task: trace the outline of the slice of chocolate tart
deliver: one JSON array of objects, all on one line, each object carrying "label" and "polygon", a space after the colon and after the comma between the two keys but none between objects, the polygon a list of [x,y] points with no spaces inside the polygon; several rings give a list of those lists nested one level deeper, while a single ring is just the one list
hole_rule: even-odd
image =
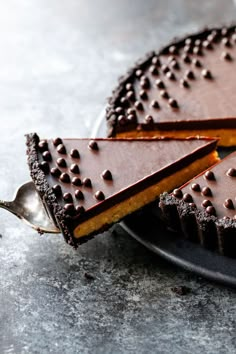
[{"label": "slice of chocolate tart", "polygon": [[231,146],[236,145],[236,107],[235,103],[236,81],[236,26],[228,27],[209,29],[173,42],[159,51],[148,54],[145,59],[139,62],[121,79],[118,87],[114,90],[113,95],[110,99],[106,114],[108,127],[108,135],[120,137],[143,137],[160,136],[185,137],[194,135],[220,137],[219,146]]},{"label": "slice of chocolate tart", "polygon": [[217,161],[216,140],[195,138],[182,140],[162,139],[62,139],[58,138],[54,139],[40,140],[36,134],[29,134],[27,138],[27,146],[28,162],[32,178],[45,206],[64,235],[67,242],[73,245],[84,242],[92,236],[106,229],[111,225],[156,199],[164,190],[171,190],[191,178]]},{"label": "slice of chocolate tart", "polygon": [[179,188],[174,190],[171,194],[165,193],[161,195],[159,205],[162,211],[163,216],[170,228],[174,229],[191,241],[198,242],[207,248],[217,250],[222,254],[227,256],[236,257],[236,152],[234,152],[215,165],[199,175],[186,184]]}]

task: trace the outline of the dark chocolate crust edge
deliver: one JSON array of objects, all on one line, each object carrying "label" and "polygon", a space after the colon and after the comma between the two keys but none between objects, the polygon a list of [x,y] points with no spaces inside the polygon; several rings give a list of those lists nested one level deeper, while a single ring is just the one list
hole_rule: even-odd
[{"label": "dark chocolate crust edge", "polygon": [[108,99],[108,105],[106,109],[107,133],[108,137],[116,137],[116,131],[117,119],[114,110],[114,106],[119,98],[123,90],[125,85],[129,80],[134,78],[135,70],[144,68],[149,65],[151,60],[153,56],[159,56],[163,54],[167,54],[169,47],[173,45],[176,46],[181,46],[184,42],[186,38],[196,39],[204,37],[208,34],[215,30],[218,31],[225,27],[229,30],[235,29],[236,24],[235,22],[231,22],[233,23],[224,26],[218,27],[205,27],[201,30],[191,34],[186,34],[181,37],[175,37],[170,41],[168,45],[163,46],[157,51],[151,51],[147,53],[144,57],[135,62],[133,66],[127,71],[125,75],[121,76],[118,80],[118,84],[116,88],[112,91],[112,95]]},{"label": "dark chocolate crust edge", "polygon": [[68,217],[58,203],[55,195],[53,191],[50,187],[46,179],[44,172],[40,169],[38,151],[37,147],[40,139],[36,133],[26,134],[27,156],[27,160],[30,171],[31,177],[42,200],[48,206],[49,210],[52,215],[56,219],[65,239],[67,243],[76,248],[77,244],[70,229],[68,225]]},{"label": "dark chocolate crust edge", "polygon": [[217,218],[216,216],[207,214],[204,210],[200,210],[186,202],[178,199],[172,195],[164,192],[160,197],[159,206],[163,220],[169,228],[175,231],[184,238],[196,243],[200,243],[205,248],[212,250],[217,251],[222,255],[235,258],[236,256],[236,220],[229,218]]}]

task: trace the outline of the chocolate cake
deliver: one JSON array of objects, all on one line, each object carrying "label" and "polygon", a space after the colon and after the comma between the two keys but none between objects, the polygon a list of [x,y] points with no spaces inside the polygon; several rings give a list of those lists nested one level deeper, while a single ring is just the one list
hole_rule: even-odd
[{"label": "chocolate cake", "polygon": [[236,145],[236,107],[235,103],[236,81],[236,26],[220,28],[207,29],[199,33],[175,41],[157,52],[152,52],[147,55],[144,60],[140,61],[122,78],[109,101],[107,112],[108,135],[114,137],[144,137],[159,136],[186,137],[195,135],[220,137],[219,146],[231,146]]},{"label": "chocolate cake", "polygon": [[221,254],[233,257],[236,257],[236,152],[234,152],[215,165],[199,175],[186,184],[179,188],[174,190],[171,194],[165,193],[161,195],[159,205],[162,211],[162,214],[169,227],[175,230],[188,239],[192,241],[201,243],[206,248],[218,250]]},{"label": "chocolate cake", "polygon": [[217,141],[210,139],[198,139],[194,138],[181,140],[165,139],[65,139],[58,138],[54,139],[40,140],[37,134],[29,134],[27,138],[27,147],[28,160],[31,176],[46,208],[53,219],[64,235],[67,242],[75,246],[107,228],[127,215],[155,200],[163,191],[170,190],[180,185],[217,161],[217,154],[215,150]]}]

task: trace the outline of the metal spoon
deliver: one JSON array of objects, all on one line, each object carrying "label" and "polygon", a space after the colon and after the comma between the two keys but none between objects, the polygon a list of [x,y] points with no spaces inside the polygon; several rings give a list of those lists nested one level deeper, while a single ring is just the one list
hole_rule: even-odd
[{"label": "metal spoon", "polygon": [[46,209],[45,209],[38,193],[32,181],[30,181],[20,186],[16,192],[14,200],[9,202],[0,200],[0,207],[5,209],[12,213],[25,222],[31,227],[35,229],[39,232],[46,233],[60,233],[60,230],[56,226],[52,219],[48,216]]}]

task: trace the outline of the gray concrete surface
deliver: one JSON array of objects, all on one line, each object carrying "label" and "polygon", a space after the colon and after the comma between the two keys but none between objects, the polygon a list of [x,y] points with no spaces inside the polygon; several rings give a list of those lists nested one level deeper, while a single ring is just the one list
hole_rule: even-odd
[{"label": "gray concrete surface", "polygon": [[[95,353],[232,353],[236,351],[235,325],[236,305],[236,292],[205,280],[169,264],[151,253],[125,233],[119,226],[84,245],[77,252],[67,246],[60,235],[48,235],[40,236],[2,209],[0,215],[0,353]],[[90,136],[94,124],[119,76],[138,58],[146,52],[167,42],[174,36],[197,30],[204,26],[225,23],[234,20],[236,9],[233,1],[147,0],[114,1],[104,0],[21,0],[1,0],[0,6],[0,199],[11,199],[14,191],[19,184],[29,179],[25,156],[24,133],[36,131],[43,137],[81,137]],[[192,290],[185,296],[176,295],[170,288],[184,284]],[[84,273],[92,275],[94,279],[88,279]]]}]

